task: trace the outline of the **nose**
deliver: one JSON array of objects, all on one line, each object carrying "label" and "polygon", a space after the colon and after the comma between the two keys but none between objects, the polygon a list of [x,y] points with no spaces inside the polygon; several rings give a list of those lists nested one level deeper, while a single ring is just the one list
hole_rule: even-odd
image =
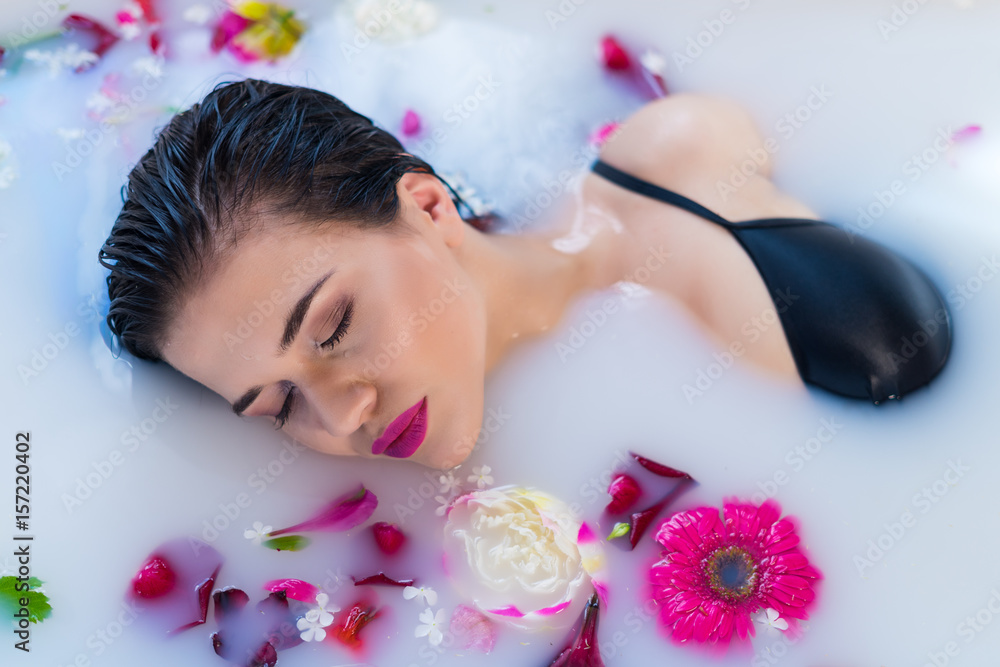
[{"label": "nose", "polygon": [[315,416],[324,430],[334,437],[345,437],[357,431],[367,422],[374,408],[377,397],[377,392],[374,386],[367,382],[357,381],[335,383],[327,382],[319,384],[314,384],[312,390],[302,388]]}]

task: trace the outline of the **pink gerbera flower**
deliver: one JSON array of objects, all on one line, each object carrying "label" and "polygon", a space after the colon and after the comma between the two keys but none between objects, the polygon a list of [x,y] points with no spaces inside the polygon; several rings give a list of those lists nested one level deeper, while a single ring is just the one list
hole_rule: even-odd
[{"label": "pink gerbera flower", "polygon": [[721,518],[717,508],[703,507],[675,514],[660,526],[655,539],[666,548],[661,558],[651,568],[652,595],[660,608],[660,620],[675,640],[727,644],[735,632],[741,640],[754,635],[752,615],[771,609],[790,624],[789,631],[795,632],[795,619],[808,619],[807,609],[816,598],[812,587],[822,576],[799,550],[795,523],[788,517],[780,519],[780,506],[769,499],[762,506],[726,501]]}]

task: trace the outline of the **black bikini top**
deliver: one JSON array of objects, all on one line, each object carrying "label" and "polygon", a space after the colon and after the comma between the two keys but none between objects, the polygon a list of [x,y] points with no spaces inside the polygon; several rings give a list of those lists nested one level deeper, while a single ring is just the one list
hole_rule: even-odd
[{"label": "black bikini top", "polygon": [[771,294],[800,376],[806,382],[843,396],[880,401],[899,397],[927,384],[943,367],[949,355],[952,337],[951,318],[941,294],[919,268],[882,245],[825,222],[802,218],[766,218],[733,223],[688,198],[628,174],[598,159],[592,165],[593,172],[628,190],[674,205],[719,225],[730,231],[752,260]]}]

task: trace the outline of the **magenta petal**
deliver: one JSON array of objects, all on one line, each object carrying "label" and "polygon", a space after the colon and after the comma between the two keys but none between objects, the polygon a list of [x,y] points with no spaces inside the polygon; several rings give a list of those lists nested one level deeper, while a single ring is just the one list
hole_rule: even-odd
[{"label": "magenta petal", "polygon": [[505,607],[489,610],[489,612],[499,616],[520,618],[526,615],[522,612],[514,605],[510,605]]},{"label": "magenta petal", "polygon": [[401,130],[403,135],[409,137],[418,134],[421,128],[421,120],[418,114],[412,110],[408,109],[405,113],[402,122]]},{"label": "magenta petal", "polygon": [[263,588],[268,591],[274,592],[283,590],[288,598],[305,602],[314,602],[319,589],[310,583],[296,579],[280,579],[270,581],[264,584]]},{"label": "magenta petal", "polygon": [[314,531],[318,530],[336,532],[348,530],[366,521],[373,513],[377,505],[377,498],[372,492],[361,486],[356,491],[343,495],[333,501],[312,518],[295,525],[269,533],[270,538],[289,532],[308,531]]},{"label": "magenta petal", "polygon": [[582,627],[571,646],[565,649],[550,663],[549,667],[604,667],[604,663],[601,657],[597,639],[597,634],[599,603],[596,593],[589,600],[584,610]]},{"label": "magenta petal", "polygon": [[968,125],[956,131],[955,131],[951,137],[952,141],[961,141],[977,135],[981,132],[981,126],[977,125]]},{"label": "magenta petal", "polygon": [[577,537],[577,542],[581,544],[586,544],[594,542],[597,540],[596,536],[588,523],[582,522]]},{"label": "magenta petal", "polygon": [[214,29],[210,46],[212,52],[218,52],[224,47],[231,42],[234,37],[241,32],[252,23],[252,21],[231,11],[227,11],[221,19]]},{"label": "magenta petal", "polygon": [[478,650],[489,654],[495,646],[496,634],[493,622],[483,614],[465,605],[460,604],[455,609],[450,620],[450,630],[461,648]]}]

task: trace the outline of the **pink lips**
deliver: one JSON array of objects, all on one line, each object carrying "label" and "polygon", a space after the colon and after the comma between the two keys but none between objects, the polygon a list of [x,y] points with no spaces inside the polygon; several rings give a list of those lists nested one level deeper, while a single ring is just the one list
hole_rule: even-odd
[{"label": "pink lips", "polygon": [[381,436],[374,441],[372,447],[372,453],[376,455],[383,454],[387,456],[398,458],[407,458],[413,455],[421,445],[426,435],[427,419],[426,396],[419,402],[405,411],[389,424]]}]

